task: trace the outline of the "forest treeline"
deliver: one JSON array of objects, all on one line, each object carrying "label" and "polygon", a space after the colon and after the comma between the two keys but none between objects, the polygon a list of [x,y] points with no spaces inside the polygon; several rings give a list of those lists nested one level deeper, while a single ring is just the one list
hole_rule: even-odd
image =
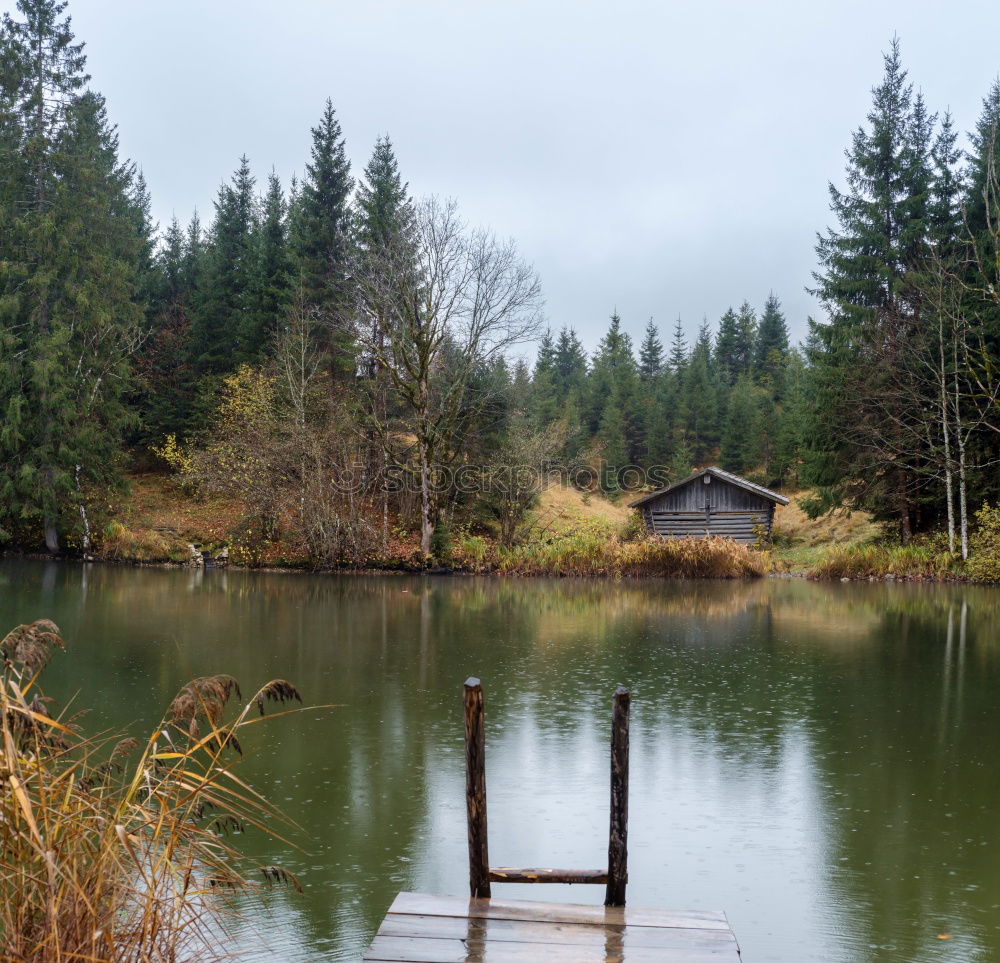
[{"label": "forest treeline", "polygon": [[375,556],[401,527],[418,533],[422,551],[435,553],[449,528],[459,523],[516,543],[538,491],[529,469],[565,470],[582,465],[606,493],[677,477],[711,461],[766,484],[814,486],[813,512],[847,505],[891,524],[903,540],[933,527],[948,529],[952,551],[965,554],[972,513],[998,495],[1000,315],[1000,203],[995,166],[1000,82],[987,93],[978,123],[963,146],[948,114],[934,114],[908,80],[894,41],[867,118],[850,139],[843,188],[829,188],[834,226],[818,236],[814,289],[828,317],[810,322],[806,343],[792,347],[778,296],[734,306],[688,341],[680,318],[666,331],[613,315],[604,337],[589,356],[571,323],[545,327],[539,278],[512,243],[466,223],[452,200],[411,198],[388,136],[379,138],[363,171],[353,171],[332,101],[320,111],[301,177],[284,186],[274,172],[258,178],[246,156],[218,190],[211,218],[153,224],[149,192],[138,166],[122,158],[103,98],[88,87],[85,58],[60,1],[20,0],[0,34],[0,543],[89,551],[131,466],[169,464],[186,490],[230,494],[246,508],[235,528],[252,549],[290,528],[318,563],[354,562]]}]

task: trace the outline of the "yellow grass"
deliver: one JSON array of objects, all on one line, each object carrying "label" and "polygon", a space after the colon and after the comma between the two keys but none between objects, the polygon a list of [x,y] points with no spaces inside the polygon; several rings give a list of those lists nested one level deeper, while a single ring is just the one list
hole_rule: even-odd
[{"label": "yellow grass", "polygon": [[776,541],[809,546],[855,544],[876,538],[880,533],[879,527],[866,512],[856,511],[852,513],[842,510],[811,520],[801,507],[801,502],[813,494],[812,490],[804,490],[790,495],[790,503],[786,506],[777,506],[775,515],[774,532]]},{"label": "yellow grass", "polygon": [[49,963],[111,963],[225,959],[217,918],[222,908],[214,892],[250,886],[253,872],[265,882],[298,882],[281,868],[249,866],[225,835],[253,827],[274,835],[283,817],[234,773],[241,753],[239,739],[268,701],[282,703],[299,696],[283,679],[267,683],[234,717],[224,721],[227,704],[240,691],[231,676],[196,679],[180,692],[162,721],[145,742],[86,738],[72,719],[51,717],[37,680],[53,651],[64,646],[57,627],[47,619],[17,627],[0,641],[0,779],[8,791],[0,793],[0,959]]},{"label": "yellow grass", "polygon": [[604,524],[617,529],[627,524],[631,511],[624,503],[617,504],[596,493],[585,494],[569,486],[551,485],[541,493],[538,506],[533,512],[530,520],[536,528],[556,535],[573,533],[595,523]]}]

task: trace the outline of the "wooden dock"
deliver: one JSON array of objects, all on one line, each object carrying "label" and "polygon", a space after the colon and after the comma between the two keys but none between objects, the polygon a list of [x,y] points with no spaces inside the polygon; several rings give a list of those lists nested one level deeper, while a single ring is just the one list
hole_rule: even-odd
[{"label": "wooden dock", "polygon": [[724,913],[707,911],[673,912],[643,909],[486,898],[481,899],[439,896],[403,892],[398,895],[363,960],[399,963],[534,963],[541,960],[562,963],[739,963],[739,948]]},{"label": "wooden dock", "polygon": [[[466,788],[470,896],[465,898],[402,892],[397,896],[363,960],[384,963],[531,963],[544,960],[556,963],[714,963],[739,961],[741,951],[722,911],[660,911],[626,907],[630,691],[619,686],[612,701],[610,815],[607,869],[574,870],[570,869],[491,867],[489,862],[486,793],[484,698],[480,680],[471,677],[465,684]],[[492,899],[492,883],[591,884],[606,886],[604,906]]]}]

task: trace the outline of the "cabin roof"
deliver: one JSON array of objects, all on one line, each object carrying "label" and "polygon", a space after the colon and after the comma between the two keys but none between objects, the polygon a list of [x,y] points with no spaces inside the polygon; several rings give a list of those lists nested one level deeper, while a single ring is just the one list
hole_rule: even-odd
[{"label": "cabin roof", "polygon": [[680,488],[705,475],[711,475],[723,481],[756,494],[774,503],[784,505],[789,504],[789,499],[771,490],[713,466],[700,470],[685,478],[647,494],[629,504],[629,507],[637,507],[655,498]]}]

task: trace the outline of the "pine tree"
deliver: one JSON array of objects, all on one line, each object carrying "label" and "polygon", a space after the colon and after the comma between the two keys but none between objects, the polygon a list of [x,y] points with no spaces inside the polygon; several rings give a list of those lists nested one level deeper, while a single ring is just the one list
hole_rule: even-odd
[{"label": "pine tree", "polygon": [[351,215],[349,199],[354,186],[340,125],[331,102],[328,98],[318,125],[312,129],[312,147],[293,220],[293,231],[301,286],[307,303],[329,333],[327,348],[330,354],[331,373],[344,377],[354,372],[354,347],[341,322],[350,307],[352,298],[350,272],[351,246]]},{"label": "pine tree", "polygon": [[753,371],[758,383],[775,392],[780,397],[782,371],[789,348],[787,327],[778,298],[772,292],[768,296],[758,328],[754,351]]}]

